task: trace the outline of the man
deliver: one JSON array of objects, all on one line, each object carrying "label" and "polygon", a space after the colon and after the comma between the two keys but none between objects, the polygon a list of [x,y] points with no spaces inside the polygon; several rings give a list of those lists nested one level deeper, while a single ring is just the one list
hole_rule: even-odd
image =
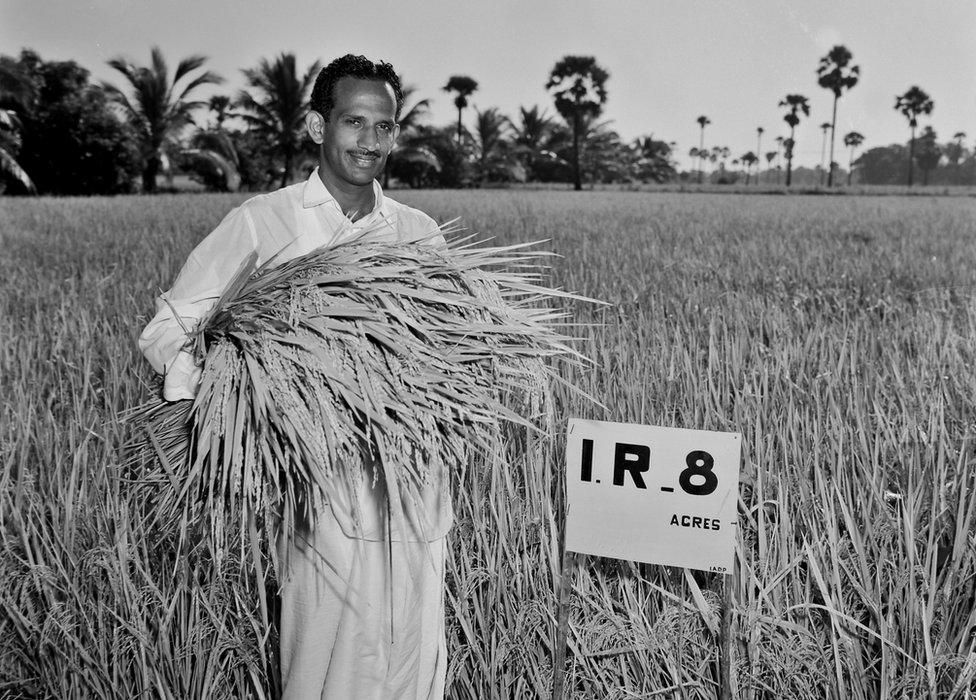
[{"label": "man", "polygon": [[[366,481],[358,493],[331,493],[308,530],[278,544],[288,551],[287,570],[281,581],[281,667],[284,699],[325,698],[338,700],[443,697],[446,669],[443,598],[444,537],[454,521],[448,493],[436,486],[423,495],[422,503],[406,511],[407,527],[391,528],[385,520],[385,496]],[[212,306],[248,254],[256,250],[259,264],[275,255],[283,262],[324,245],[332,245],[367,231],[382,241],[437,237],[437,225],[428,215],[386,197],[377,181],[400,132],[397,122],[403,101],[399,80],[391,65],[348,54],[324,67],[314,85],[305,127],[319,149],[319,165],[306,182],[252,198],[234,210],[193,250],[170,290],[156,300],[157,313],[140,336],[139,347],[156,370],[164,375],[164,396],[168,401],[194,397],[201,371],[185,348],[186,334]]]}]

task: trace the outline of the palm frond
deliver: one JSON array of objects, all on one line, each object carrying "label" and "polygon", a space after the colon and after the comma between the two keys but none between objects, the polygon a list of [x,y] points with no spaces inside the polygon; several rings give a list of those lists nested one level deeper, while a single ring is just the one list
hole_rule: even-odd
[{"label": "palm frond", "polygon": [[32,180],[28,174],[20,165],[13,156],[0,146],[0,170],[20,183],[28,193],[35,194],[36,188]]}]

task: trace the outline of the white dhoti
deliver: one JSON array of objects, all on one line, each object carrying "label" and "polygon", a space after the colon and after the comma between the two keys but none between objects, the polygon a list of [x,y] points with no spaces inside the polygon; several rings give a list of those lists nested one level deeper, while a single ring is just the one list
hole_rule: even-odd
[{"label": "white dhoti", "polygon": [[446,532],[453,520],[448,497],[431,504],[432,528],[426,531],[437,539],[410,541],[394,536],[392,543],[385,523],[366,515],[368,533],[354,531],[345,508],[320,507],[311,533],[302,541],[293,542],[287,557],[287,573],[281,587],[280,645],[283,700],[439,700],[443,698],[447,665],[444,608],[444,569]]}]

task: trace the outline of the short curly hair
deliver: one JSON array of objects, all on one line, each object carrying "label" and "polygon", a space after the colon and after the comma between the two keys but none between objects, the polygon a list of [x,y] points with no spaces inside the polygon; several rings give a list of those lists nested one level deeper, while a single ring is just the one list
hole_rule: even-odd
[{"label": "short curly hair", "polygon": [[400,79],[391,64],[381,61],[374,63],[361,55],[348,54],[334,60],[320,71],[315,81],[310,100],[310,108],[319,113],[327,120],[334,105],[334,92],[335,86],[341,78],[346,77],[382,81],[390,85],[394,93],[396,104],[395,119],[399,120],[404,100]]}]

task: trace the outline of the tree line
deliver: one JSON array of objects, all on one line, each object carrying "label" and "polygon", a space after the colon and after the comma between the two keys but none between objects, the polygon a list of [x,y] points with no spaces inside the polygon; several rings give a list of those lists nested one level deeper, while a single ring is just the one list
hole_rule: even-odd
[{"label": "tree line", "polygon": [[[915,184],[916,168],[922,172],[924,184],[976,185],[976,156],[964,145],[965,132],[956,132],[951,140],[940,144],[933,128],[927,124],[920,137],[916,135],[919,118],[933,113],[934,101],[924,90],[914,84],[895,98],[894,108],[907,119],[910,135],[907,145],[896,144],[872,148],[855,159],[856,152],[866,140],[864,134],[853,130],[843,135],[842,144],[849,149],[847,184],[851,186],[854,173],[862,184]],[[817,184],[829,187],[841,184],[837,175],[841,166],[835,159],[836,131],[838,104],[842,95],[857,85],[860,78],[860,66],[854,65],[852,52],[844,45],[835,45],[819,62],[816,70],[817,84],[832,93],[832,119],[819,124],[823,135]],[[790,92],[777,105],[785,110],[783,118],[789,129],[789,135],[775,137],[776,149],[762,152],[763,126],[757,127],[757,147],[732,160],[733,166],[741,166],[747,185],[755,165],[755,183],[759,185],[761,160],[764,156],[767,164],[767,182],[775,175],[775,183],[779,185],[785,159],[785,185],[792,185],[793,157],[796,146],[796,127],[811,113],[809,97]],[[702,115],[696,119],[700,129],[699,146],[690,149],[689,154],[698,164],[698,181],[703,182],[703,163],[721,161],[717,176],[718,183],[727,180],[725,164],[732,151],[724,146],[704,148],[705,127],[712,123],[708,116]]]},{"label": "tree line", "polygon": [[[284,185],[304,175],[318,161],[314,144],[305,136],[303,123],[311,88],[322,65],[318,61],[300,69],[293,54],[283,53],[242,71],[245,87],[234,95],[216,94],[206,100],[199,99],[203,86],[223,84],[224,78],[205,68],[206,58],[198,55],[180,59],[172,73],[160,48],[152,48],[148,66],[120,56],[107,62],[123,80],[117,84],[93,82],[89,71],[73,61],[46,61],[27,48],[18,57],[0,56],[0,176],[6,191],[58,194],[112,194],[135,191],[154,192],[176,173],[188,174],[209,189],[220,191],[261,190]],[[555,114],[537,105],[521,108],[514,120],[493,107],[475,111],[474,129],[465,128],[462,115],[479,83],[468,76],[450,76],[443,89],[453,95],[458,112],[457,126],[424,124],[431,100],[417,99],[415,88],[404,83],[404,108],[400,118],[401,134],[384,176],[413,187],[458,187],[510,182],[573,182],[578,189],[584,182],[667,181],[676,176],[671,144],[646,136],[627,143],[599,117],[607,97],[606,84],[609,74],[591,57],[567,56],[555,65],[546,83],[554,98]]]},{"label": "tree line", "polygon": [[[313,82],[322,65],[317,61],[301,70],[293,54],[283,53],[242,70],[245,86],[234,95],[216,94],[205,100],[198,98],[203,87],[223,84],[225,78],[205,68],[207,59],[199,54],[181,59],[172,73],[160,48],[152,48],[148,66],[120,56],[107,61],[123,82],[94,83],[88,70],[73,61],[46,61],[27,48],[18,57],[0,56],[0,188],[8,192],[63,194],[113,194],[166,187],[176,173],[187,174],[212,191],[265,190],[299,179],[315,165],[318,153],[304,132],[303,120]],[[456,124],[428,125],[430,99],[418,99],[415,88],[405,83],[400,136],[384,177],[411,187],[458,187],[531,182],[569,182],[578,190],[586,183],[634,183],[705,180],[705,163],[713,164],[709,182],[762,181],[761,158],[766,157],[766,183],[775,174],[778,185],[785,160],[785,185],[792,185],[796,126],[811,113],[807,96],[790,93],[779,102],[790,134],[776,137],[776,150],[762,152],[763,127],[757,127],[756,149],[734,158],[728,146],[705,147],[705,132],[712,119],[699,115],[700,143],[690,151],[698,172],[678,172],[674,143],[646,135],[627,142],[601,117],[608,95],[609,72],[591,56],[568,55],[555,63],[544,85],[552,98],[554,113],[541,106],[521,107],[513,118],[496,108],[476,109],[469,104],[479,85],[472,76],[450,75],[442,89],[452,95],[458,114]],[[906,164],[908,185],[913,183],[916,166],[925,181],[976,184],[976,163],[961,131],[942,145],[929,125],[917,139],[918,117],[932,113],[933,101],[915,85],[896,100],[895,106],[909,121],[911,139],[906,147],[897,144],[854,155],[866,138],[856,131],[843,135],[843,145],[850,149],[847,183],[856,170],[860,182],[893,184]],[[818,85],[833,92],[833,118],[824,124],[819,184],[839,185],[835,132],[839,98],[858,83],[860,71],[847,47],[835,46],[817,65]],[[474,108],[473,129],[464,126],[464,112]]]}]

